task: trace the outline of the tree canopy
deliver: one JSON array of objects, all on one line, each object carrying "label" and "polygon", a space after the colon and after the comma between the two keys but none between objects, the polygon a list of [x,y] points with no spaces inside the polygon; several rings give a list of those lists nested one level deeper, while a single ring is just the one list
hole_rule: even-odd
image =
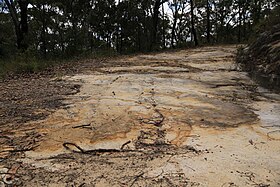
[{"label": "tree canopy", "polygon": [[161,49],[168,47],[178,47],[191,46],[200,44],[229,43],[246,42],[250,36],[254,28],[261,24],[261,20],[266,18],[274,8],[280,5],[276,0],[116,0],[70,0],[66,1],[62,0],[0,0],[0,56],[7,56],[17,51],[23,51],[30,50],[41,56],[46,58],[52,56],[70,56],[78,54],[110,49],[120,53],[142,52]]}]

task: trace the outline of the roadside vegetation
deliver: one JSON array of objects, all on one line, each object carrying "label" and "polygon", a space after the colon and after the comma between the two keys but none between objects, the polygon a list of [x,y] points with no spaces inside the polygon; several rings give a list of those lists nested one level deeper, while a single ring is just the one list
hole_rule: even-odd
[{"label": "roadside vegetation", "polygon": [[244,48],[239,49],[237,57],[237,61],[241,66],[245,70],[249,72],[253,78],[264,86],[280,91],[280,7],[276,7],[270,15],[262,20],[255,29],[258,34],[252,38],[248,46]]},{"label": "roadside vegetation", "polygon": [[80,0],[63,1],[21,0],[16,1],[8,0],[0,0],[0,78],[11,72],[36,72],[57,63],[66,62],[78,58],[96,58],[96,56],[102,56],[156,51],[173,48],[196,47],[194,46],[236,43],[247,43],[250,38],[254,38],[263,30],[267,30],[267,18],[279,5],[278,0],[227,0],[223,1],[213,0],[148,0],[141,1],[133,0],[129,1],[101,0],[84,1]]}]

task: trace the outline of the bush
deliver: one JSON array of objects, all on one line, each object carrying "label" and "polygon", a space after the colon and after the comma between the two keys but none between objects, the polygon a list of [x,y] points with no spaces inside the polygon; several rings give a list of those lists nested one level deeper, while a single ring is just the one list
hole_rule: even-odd
[{"label": "bush", "polygon": [[39,71],[43,69],[47,66],[47,62],[44,60],[38,58],[29,51],[26,51],[28,52],[15,54],[15,56],[8,58],[2,58],[0,61],[0,77],[2,78],[11,73],[34,73]]},{"label": "bush", "polygon": [[254,26],[254,32],[251,36],[250,38],[250,42],[252,42],[258,38],[261,34],[267,31],[271,30],[272,27],[276,25],[280,24],[280,6],[276,6],[270,13],[269,16],[268,16],[261,20],[260,21],[257,25]]}]

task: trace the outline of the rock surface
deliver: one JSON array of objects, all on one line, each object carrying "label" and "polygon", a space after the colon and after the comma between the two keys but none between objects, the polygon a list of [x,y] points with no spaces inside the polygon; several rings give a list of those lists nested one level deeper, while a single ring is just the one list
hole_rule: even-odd
[{"label": "rock surface", "polygon": [[[214,186],[232,187],[237,186],[265,186],[276,187],[280,185],[280,132],[280,96],[257,86],[247,75],[247,73],[238,71],[234,62],[236,46],[217,46],[146,55],[117,58],[98,63],[85,62],[77,73],[44,79],[45,84],[66,85],[63,100],[61,94],[58,98],[63,104],[51,111],[43,118],[34,118],[25,122],[11,118],[9,123],[4,117],[0,130],[0,177],[0,185],[27,186],[199,186],[203,187]],[[31,114],[43,113],[50,108],[40,105]],[[58,89],[53,89],[53,95],[48,91],[49,96],[42,95],[42,100],[47,97],[54,99]],[[12,106],[25,105],[20,97]],[[69,94],[70,84],[79,90]],[[36,95],[36,102],[40,103],[40,95]],[[9,102],[4,102],[5,106],[9,108]]]}]

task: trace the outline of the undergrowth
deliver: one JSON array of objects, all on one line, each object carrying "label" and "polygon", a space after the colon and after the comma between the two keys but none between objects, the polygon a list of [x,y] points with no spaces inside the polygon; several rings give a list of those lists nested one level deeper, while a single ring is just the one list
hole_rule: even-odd
[{"label": "undergrowth", "polygon": [[49,67],[58,65],[66,63],[73,63],[86,59],[94,59],[110,57],[116,56],[119,55],[115,52],[111,50],[101,50],[93,52],[85,53],[84,53],[74,56],[65,56],[55,57],[43,58],[39,56],[37,56],[28,51],[27,51],[23,53],[18,53],[16,54],[12,57],[7,58],[3,57],[0,56],[0,79],[2,79],[11,74],[32,73],[34,73],[42,71]]}]

